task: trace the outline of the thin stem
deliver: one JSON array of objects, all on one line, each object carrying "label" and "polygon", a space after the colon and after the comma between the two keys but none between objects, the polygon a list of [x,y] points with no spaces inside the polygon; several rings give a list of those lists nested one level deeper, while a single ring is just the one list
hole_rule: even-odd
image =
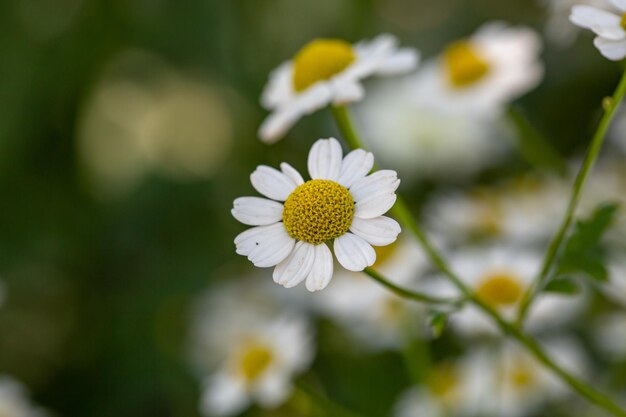
[{"label": "thin stem", "polygon": [[369,267],[362,271],[392,292],[401,297],[424,303],[435,304],[459,304],[462,300],[447,298],[443,298],[429,295],[415,291],[408,290],[395,284],[381,274]]},{"label": "thin stem", "polygon": [[591,142],[582,165],[575,180],[567,209],[561,225],[550,243],[543,262],[540,272],[525,293],[520,304],[517,321],[517,325],[521,326],[536,295],[543,290],[554,262],[560,251],[564,239],[572,223],[574,215],[580,199],[582,191],[591,170],[601,150],[607,131],[616,112],[626,93],[626,72],[624,72],[612,97],[604,102],[605,111]]},{"label": "thin stem", "polygon": [[309,387],[302,383],[296,385],[290,404],[293,408],[304,415],[310,416],[313,415],[318,416],[349,417],[363,417],[362,415],[347,408],[333,401],[327,397],[315,392]]},{"label": "thin stem", "polygon": [[[461,292],[472,303],[493,319],[500,329],[526,347],[531,354],[540,362],[557,375],[574,390],[586,398],[592,403],[619,417],[626,417],[626,411],[622,410],[614,401],[568,372],[562,368],[549,357],[535,340],[523,332],[517,327],[503,319],[497,311],[477,297],[470,290],[452,270],[436,248],[429,240],[412,216],[403,200],[399,196],[392,212],[399,222],[408,228],[422,246],[431,260],[439,269]],[[350,120],[346,107],[333,107],[332,111],[339,128],[351,148],[365,148],[359,138]],[[626,91],[626,76],[621,80],[613,102],[607,112],[613,112]],[[422,295],[393,284],[394,293],[421,302]],[[602,141],[595,152],[597,156]],[[606,126],[611,121],[609,116]],[[617,94],[621,90],[621,94]]]}]

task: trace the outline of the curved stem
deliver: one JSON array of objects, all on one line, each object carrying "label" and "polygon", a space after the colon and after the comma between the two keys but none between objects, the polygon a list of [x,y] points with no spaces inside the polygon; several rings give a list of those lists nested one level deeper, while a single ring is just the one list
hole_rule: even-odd
[{"label": "curved stem", "polygon": [[408,290],[395,284],[381,274],[370,267],[367,267],[363,272],[398,296],[420,302],[432,304],[459,304],[463,300],[448,298],[443,298],[429,295],[415,291]]},{"label": "curved stem", "polygon": [[601,151],[605,136],[613,118],[626,92],[626,72],[624,72],[612,97],[604,103],[605,107],[605,112],[594,135],[582,165],[575,180],[567,209],[561,225],[550,243],[540,271],[536,278],[523,296],[518,314],[517,325],[521,327],[536,294],[542,291],[545,285],[553,264],[560,251],[563,241],[572,223],[574,215],[580,199],[583,188],[596,159]]},{"label": "curved stem", "polygon": [[[557,375],[569,386],[592,403],[619,417],[626,417],[626,412],[622,409],[611,399],[579,379],[562,368],[548,356],[540,345],[531,337],[512,324],[503,319],[497,311],[477,297],[470,290],[452,270],[436,248],[431,242],[410,213],[403,200],[399,196],[392,212],[402,224],[408,228],[422,246],[431,260],[439,269],[461,292],[471,302],[494,320],[503,333],[507,334],[515,339],[521,344],[541,363]],[[348,111],[345,107],[333,107],[332,111],[339,128],[351,148],[365,148],[359,138],[351,122]],[[626,91],[626,77],[623,77],[616,93],[615,100],[607,111],[611,116],[603,123],[605,132],[614,111]],[[421,299],[422,295],[392,284],[396,294],[415,300]],[[590,161],[587,170],[589,170],[601,146],[602,139],[599,139],[599,143],[593,146],[595,155]],[[584,177],[581,182],[581,189],[584,182]]]}]

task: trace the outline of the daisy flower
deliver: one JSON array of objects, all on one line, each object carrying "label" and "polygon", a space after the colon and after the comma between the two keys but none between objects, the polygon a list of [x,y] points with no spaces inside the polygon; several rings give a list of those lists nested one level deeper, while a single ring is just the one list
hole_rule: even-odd
[{"label": "daisy flower", "polygon": [[[315,299],[315,305],[320,313],[335,321],[358,339],[359,344],[375,350],[382,349],[400,349],[408,336],[413,336],[416,330],[421,328],[420,321],[424,313],[423,306],[406,300],[392,293],[362,273],[345,271],[341,271],[326,290]],[[377,258],[373,268],[395,283],[406,288],[415,287],[419,280],[415,279],[423,274],[429,265],[423,252],[413,239],[400,238],[390,245],[376,248]]]},{"label": "daisy flower", "polygon": [[[490,248],[474,248],[466,249],[450,255],[450,262],[453,270],[458,271],[466,286],[478,296],[482,301],[496,309],[506,319],[511,320],[515,318],[523,295],[533,281],[541,266],[542,256],[511,246],[494,247]],[[574,297],[553,293],[541,293],[530,308],[526,324],[530,331],[537,332],[543,331],[565,323],[578,313],[583,306],[583,296]],[[486,335],[499,335],[497,327],[481,310],[472,305],[467,305],[451,316],[450,323],[458,332],[467,336]],[[428,291],[440,296],[459,296],[458,291],[444,277],[436,277],[435,281],[427,285]]]},{"label": "daisy flower", "polygon": [[573,7],[571,12],[570,19],[572,23],[581,27],[592,30],[597,36],[594,40],[594,44],[604,57],[614,61],[618,61],[626,57],[626,0],[609,0],[613,7],[601,8],[584,5],[578,5]]},{"label": "daisy flower", "polygon": [[333,258],[327,242],[333,241],[333,250],[338,261],[346,270],[359,271],[375,263],[376,253],[372,246],[385,246],[395,241],[401,229],[396,221],[382,215],[392,207],[396,200],[395,192],[400,182],[395,171],[383,170],[367,175],[373,167],[374,159],[372,154],[360,149],[352,151],[343,158],[340,144],[335,138],[317,140],[308,154],[308,170],[312,179],[305,182],[300,174],[287,163],[281,163],[281,171],[265,166],[259,166],[251,175],[251,183],[256,190],[267,198],[243,197],[235,200],[232,214],[238,221],[254,227],[238,235],[235,240],[236,252],[247,257],[257,267],[274,267],[273,280],[287,288],[293,287],[305,280],[308,291],[321,290],[327,286],[333,276]]},{"label": "daisy flower", "polygon": [[396,38],[386,33],[368,42],[362,42],[352,45],[340,39],[317,39],[307,44],[294,56],[293,60],[284,63],[271,73],[269,81],[261,97],[261,102],[264,107],[272,112],[259,128],[259,134],[262,140],[268,143],[272,143],[280,139],[302,116],[313,112],[331,104],[339,105],[361,100],[365,94],[360,81],[372,75],[389,75],[409,72],[417,66],[418,55],[415,50],[406,48],[398,49]]},{"label": "daisy flower", "polygon": [[239,281],[237,286],[232,284],[213,291],[199,303],[192,326],[192,356],[200,377],[204,380],[200,408],[204,416],[226,416],[238,414],[253,403],[265,408],[274,408],[283,403],[291,393],[293,378],[308,368],[314,356],[313,331],[305,317],[294,311],[277,311],[266,296],[268,292],[248,281]]},{"label": "daisy flower", "polygon": [[545,27],[546,36],[555,46],[564,47],[571,45],[578,35],[579,29],[571,24],[569,17],[572,7],[579,5],[585,5],[597,7],[602,7],[607,5],[609,0],[541,0],[541,2],[548,10],[548,18]]},{"label": "daisy flower", "polygon": [[486,24],[468,39],[457,41],[448,46],[440,57],[425,63],[416,80],[416,96],[425,102],[447,111],[465,113],[486,117],[499,116],[503,111],[505,105],[538,85],[543,75],[543,66],[539,59],[541,44],[539,36],[531,29],[520,27],[510,27],[500,22]]},{"label": "daisy flower", "polygon": [[27,394],[22,385],[10,377],[5,375],[0,375],[0,415],[4,417],[44,417],[48,415],[44,410],[33,405],[29,399]]}]

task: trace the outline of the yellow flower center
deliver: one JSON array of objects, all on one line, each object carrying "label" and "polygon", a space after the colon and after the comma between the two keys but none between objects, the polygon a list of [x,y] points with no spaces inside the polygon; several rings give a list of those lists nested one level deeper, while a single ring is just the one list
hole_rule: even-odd
[{"label": "yellow flower center", "polygon": [[484,302],[493,306],[508,306],[517,302],[521,297],[523,290],[522,285],[517,277],[513,274],[505,272],[497,272],[486,276],[479,285],[476,291],[476,295]]},{"label": "yellow flower center", "polygon": [[274,358],[273,354],[267,346],[257,343],[252,343],[241,352],[238,363],[240,373],[248,383],[254,382],[269,366],[273,362]]},{"label": "yellow flower center", "polygon": [[490,191],[482,189],[475,189],[470,194],[470,198],[479,208],[477,215],[476,222],[474,226],[475,230],[470,231],[473,237],[479,238],[499,236],[502,232],[503,212],[500,201]]},{"label": "yellow flower center", "polygon": [[296,92],[300,92],[320,81],[329,79],[344,70],[354,61],[356,57],[351,45],[343,40],[331,39],[319,39],[310,42],[301,49],[295,56],[293,60],[293,86]]},{"label": "yellow flower center", "polygon": [[625,30],[626,30],[626,12],[622,17],[620,22],[620,26]]},{"label": "yellow flower center", "polygon": [[533,371],[533,365],[526,361],[522,361],[514,366],[511,370],[509,378],[514,387],[521,388],[529,387],[533,385],[535,381],[535,375]]},{"label": "yellow flower center", "polygon": [[351,225],[354,213],[354,201],[349,191],[341,185],[331,180],[314,179],[302,184],[291,193],[285,202],[282,219],[288,234],[294,239],[314,244],[318,244],[345,234]]},{"label": "yellow flower center", "polygon": [[458,41],[447,47],[443,54],[444,63],[447,69],[450,82],[456,88],[462,88],[467,87],[477,82],[489,73],[489,64],[471,44],[469,41]]},{"label": "yellow flower center", "polygon": [[439,398],[442,400],[453,400],[457,393],[458,385],[458,373],[456,367],[450,363],[444,363],[432,369],[427,378],[427,383],[432,392]]}]

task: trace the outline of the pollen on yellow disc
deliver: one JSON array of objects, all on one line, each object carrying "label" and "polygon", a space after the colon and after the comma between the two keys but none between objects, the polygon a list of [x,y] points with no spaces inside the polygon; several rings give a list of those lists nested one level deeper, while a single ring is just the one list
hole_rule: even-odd
[{"label": "pollen on yellow disc", "polygon": [[351,45],[343,40],[333,39],[319,39],[310,42],[301,49],[295,56],[293,60],[293,88],[298,92],[302,91],[320,81],[329,79],[347,68],[356,58]]},{"label": "pollen on yellow disc", "polygon": [[245,380],[249,382],[253,382],[267,369],[274,359],[273,353],[271,351],[268,347],[261,344],[252,343],[243,350],[240,356],[238,364],[239,364],[239,369]]},{"label": "pollen on yellow disc", "polygon": [[516,303],[522,295],[523,290],[522,285],[517,277],[513,274],[502,272],[496,272],[485,277],[480,283],[476,291],[476,295],[483,301],[493,306],[508,306]]},{"label": "pollen on yellow disc", "polygon": [[443,54],[444,61],[451,84],[457,88],[462,88],[467,87],[477,82],[487,75],[490,69],[489,64],[469,41],[458,41],[447,47]]},{"label": "pollen on yellow disc", "polygon": [[354,212],[354,201],[349,191],[344,187],[336,182],[329,180],[314,179],[299,186],[290,194],[285,202],[282,219],[288,234],[294,239],[314,244],[318,244],[345,234],[349,229],[352,223]]}]

